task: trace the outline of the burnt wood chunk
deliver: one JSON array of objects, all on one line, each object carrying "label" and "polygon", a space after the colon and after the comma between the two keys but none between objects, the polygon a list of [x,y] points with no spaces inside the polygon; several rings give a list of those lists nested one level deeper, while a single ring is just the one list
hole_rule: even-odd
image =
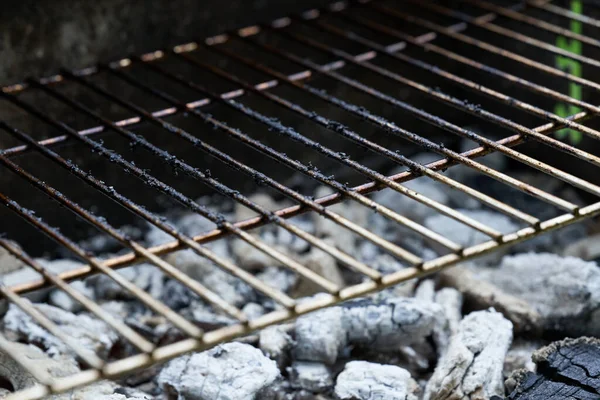
[{"label": "burnt wood chunk", "polygon": [[596,400],[600,399],[600,339],[592,338],[579,338],[577,339],[567,339],[554,343],[539,350],[534,353],[533,359],[537,366],[537,372],[518,372],[510,378],[518,385],[506,399],[513,400],[556,399]]}]

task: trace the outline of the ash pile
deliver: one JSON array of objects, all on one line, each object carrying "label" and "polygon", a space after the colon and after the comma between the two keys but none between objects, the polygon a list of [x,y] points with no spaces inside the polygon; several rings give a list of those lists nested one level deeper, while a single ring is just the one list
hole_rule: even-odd
[{"label": "ash pile", "polygon": [[[250,336],[178,358],[117,381],[102,381],[51,399],[109,400],[142,399],[215,400],[331,400],[568,399],[600,399],[600,339],[600,285],[600,270],[594,260],[600,253],[600,240],[590,235],[587,226],[575,225],[519,245],[504,253],[496,253],[458,266],[419,281],[411,281],[369,296],[305,315],[291,323],[270,327]],[[40,291],[27,295],[36,308],[63,329],[66,335],[104,360],[116,360],[135,353],[133,349],[104,323],[82,309],[81,305],[58,289]],[[105,276],[92,276],[71,285],[156,345],[172,343],[184,338],[169,322],[156,315]],[[1,330],[28,357],[54,377],[68,376],[82,369],[71,349],[39,326],[19,308],[11,304],[3,309]],[[125,277],[205,331],[236,323],[152,265],[141,264],[120,270]],[[168,261],[212,290],[253,319],[277,309],[279,305],[237,279],[220,270],[189,249],[165,256]],[[273,260],[239,239],[230,238],[205,245],[217,254],[234,261],[264,282],[301,302],[320,297],[318,286],[276,265]],[[292,218],[291,222],[387,275],[407,266],[368,242],[357,239],[342,228],[319,217],[307,214]],[[361,283],[358,275],[338,266],[334,259],[279,227],[265,226],[251,233],[340,286]],[[480,235],[388,189],[373,195],[378,202],[465,246],[482,241]],[[363,207],[347,202],[332,206],[335,211],[385,239],[401,245],[425,259],[436,258],[436,249],[419,237]],[[483,208],[460,193],[451,193],[425,177],[406,183],[408,187],[455,209],[500,231],[512,232],[520,227],[504,216]],[[34,378],[8,357],[0,353],[0,396],[31,386]],[[532,211],[539,205],[513,193],[502,194],[489,182],[481,183],[460,166],[446,171],[482,190]],[[37,275],[4,253],[0,257],[5,286],[33,280]],[[175,213],[166,217],[185,234],[197,235],[215,227],[198,215]],[[82,266],[74,260],[38,260],[55,274]],[[173,238],[157,229],[140,232],[148,246],[170,242]],[[220,204],[232,220],[244,220],[254,215],[240,205]],[[113,243],[102,236],[84,243],[95,252],[109,252]],[[252,199],[273,211],[287,204],[260,193]],[[520,179],[548,186],[537,174],[524,175]],[[500,160],[491,156],[485,161],[500,169]],[[431,161],[430,155],[418,155],[419,163]],[[321,188],[315,196],[326,194]]]}]

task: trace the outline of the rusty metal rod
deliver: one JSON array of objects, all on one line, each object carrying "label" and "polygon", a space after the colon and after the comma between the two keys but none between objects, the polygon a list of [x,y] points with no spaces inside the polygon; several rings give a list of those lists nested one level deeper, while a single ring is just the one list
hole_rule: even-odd
[{"label": "rusty metal rod", "polygon": [[[226,100],[226,104],[254,119],[267,125],[276,131],[315,150],[348,166],[385,185],[444,214],[465,224],[491,237],[498,238],[502,236],[500,233],[493,229],[442,204],[423,196],[418,193],[396,183],[388,179],[383,175],[355,161],[351,160],[346,156],[332,150],[300,134],[293,129],[284,125],[233,100]],[[127,77],[130,83],[139,85],[141,83],[130,77]],[[141,84],[140,87],[148,87]],[[148,88],[155,92],[152,88]]]},{"label": "rusty metal rod", "polygon": [[[461,252],[461,246],[442,236],[408,219],[349,189],[344,185],[331,178],[326,176],[317,170],[294,160],[233,128],[226,125],[206,114],[194,110],[192,114],[197,116],[204,121],[213,124],[233,137],[291,167],[312,177],[320,182],[338,190],[346,196],[355,199],[367,207],[383,214],[434,241],[456,252]],[[211,93],[197,84],[186,80],[163,69],[157,67],[158,72],[176,81],[213,98],[218,101],[217,95]],[[293,195],[292,190],[280,184],[278,189],[284,191],[300,201],[305,205],[313,207],[317,206],[328,212],[330,211],[317,204],[312,205],[313,201],[299,194]],[[184,105],[163,92],[159,92],[152,88],[147,88],[154,94],[181,107]],[[385,243],[384,248],[388,248],[393,245],[375,235],[369,235],[364,237],[376,244]],[[239,168],[246,171],[250,176],[254,176],[254,170],[232,159],[227,161],[233,163]],[[204,144],[196,138],[186,135],[182,136],[196,146],[205,148]],[[135,81],[136,85],[142,85],[139,81]],[[145,64],[150,68],[153,64]],[[222,157],[217,154],[215,156]],[[261,174],[261,182],[263,177]]]},{"label": "rusty metal rod", "polygon": [[497,25],[487,20],[468,16],[468,15],[448,8],[427,2],[419,2],[416,0],[408,0],[413,3],[428,9],[436,11],[442,14],[476,26],[483,29],[527,45],[546,51],[572,59],[593,67],[600,68],[600,61],[578,54],[573,53],[569,51],[517,32]]},{"label": "rusty metal rod", "polygon": [[[374,115],[363,107],[357,107],[327,94],[306,84],[295,83],[294,86],[299,85],[310,93],[365,119],[378,125],[387,131],[405,138],[446,156],[477,169],[493,178],[501,181],[563,209],[576,212],[578,206],[550,194],[539,189],[467,159],[441,145],[424,142],[420,136],[408,133],[399,128],[393,123]],[[481,138],[476,133],[463,129],[390,96],[386,95],[355,80],[346,77],[335,72],[320,70],[319,66],[307,60],[264,44],[259,44],[249,41],[264,49],[292,61],[310,68],[322,74],[344,83],[364,93],[404,109],[421,117],[445,129],[458,130],[461,135],[468,135],[471,140],[480,141],[470,137]]]},{"label": "rusty metal rod", "polygon": [[[559,92],[496,68],[461,55],[431,43],[424,43],[416,38],[386,25],[382,25],[373,20],[362,17],[352,16],[346,13],[335,14],[342,18],[347,19],[357,24],[402,40],[412,45],[420,47],[428,52],[432,52],[482,71],[519,85],[535,93],[543,95],[556,100],[572,104],[585,110],[595,114],[600,114],[600,107],[596,106],[584,101],[576,99]],[[360,36],[353,32],[346,32],[348,37],[354,37],[358,39]],[[386,46],[386,51],[395,53],[393,46]]]}]

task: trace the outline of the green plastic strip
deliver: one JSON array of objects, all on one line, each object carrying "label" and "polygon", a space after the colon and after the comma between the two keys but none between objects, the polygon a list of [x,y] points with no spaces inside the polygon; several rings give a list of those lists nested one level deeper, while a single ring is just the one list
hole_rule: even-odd
[{"label": "green plastic strip", "polygon": [[[582,67],[580,62],[566,57],[558,55],[555,61],[557,68],[567,72],[577,77],[582,77]],[[558,36],[555,44],[562,49],[578,55],[582,55],[582,45],[579,40],[571,39],[562,36]],[[566,128],[556,132],[557,139],[567,139],[572,143],[576,145],[582,140],[582,133],[572,129]],[[560,103],[556,104],[554,112],[561,117],[567,117],[582,111],[579,107],[569,104]],[[580,85],[573,82],[569,82],[568,95],[577,100],[582,100],[582,89]],[[583,8],[582,0],[571,0],[570,8],[573,13],[582,14]],[[582,34],[582,24],[580,21],[570,20],[570,29],[573,33]]]}]

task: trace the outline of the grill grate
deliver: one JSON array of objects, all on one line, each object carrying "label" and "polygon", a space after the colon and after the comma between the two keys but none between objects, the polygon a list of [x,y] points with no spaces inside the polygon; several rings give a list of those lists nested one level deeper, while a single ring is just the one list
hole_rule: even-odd
[{"label": "grill grate", "polygon": [[[597,140],[600,132],[584,122],[600,112],[600,108],[585,100],[564,94],[539,81],[537,74],[574,84],[594,94],[600,84],[507,49],[514,46],[538,50],[540,59],[564,55],[593,70],[600,62],[591,57],[572,53],[512,28],[524,25],[549,38],[561,35],[598,49],[600,41],[544,21],[539,13],[598,27],[600,22],[544,1],[530,1],[511,7],[489,2],[464,0],[459,11],[429,2],[409,1],[400,8],[392,2],[333,3],[330,7],[194,42],[78,71],[72,71],[3,88],[2,99],[58,135],[42,138],[8,120],[0,120],[0,127],[19,143],[0,151],[1,164],[131,252],[106,259],[99,258],[34,212],[38,211],[0,190],[0,198],[5,206],[88,265],[55,275],[9,240],[0,237],[0,245],[44,278],[0,289],[3,296],[71,348],[88,369],[67,378],[54,378],[14,352],[7,338],[0,337],[0,348],[29,371],[41,383],[7,398],[35,399],[103,379],[126,374],[192,351],[201,350],[345,300],[369,294],[600,214],[600,202],[580,205],[476,161],[493,151],[593,196],[600,196],[600,186],[515,147],[528,142],[598,167],[600,157],[551,135],[565,127]],[[61,289],[134,346],[138,354],[107,362],[79,347],[21,295],[50,286]],[[18,155],[37,154],[149,223],[174,237],[174,241],[148,248],[20,164]],[[159,192],[217,225],[214,230],[193,236],[176,229],[150,209],[61,154],[59,145],[71,141]],[[106,275],[179,330],[182,340],[159,347],[66,283],[98,273]],[[206,332],[119,274],[117,269],[144,261],[153,264],[238,323]],[[190,249],[282,306],[278,310],[252,320],[213,291],[160,257],[184,249]],[[329,295],[302,303],[265,283],[230,260],[202,245],[230,235],[240,239],[272,258],[278,264],[315,284]],[[167,181],[95,137],[109,131],[185,175],[257,213],[256,218],[232,222],[221,212],[196,202],[173,181]],[[156,144],[143,133],[152,128],[215,159],[248,178],[296,202],[293,206],[274,211],[259,205],[235,187]],[[363,276],[365,281],[342,288],[247,231],[267,224],[278,225]],[[407,267],[386,275],[288,220],[303,213],[316,213],[400,259]],[[315,199],[281,182],[191,132],[191,120],[199,127],[212,126],[217,134],[242,144],[333,190],[332,194]],[[489,240],[467,247],[372,200],[368,194],[389,188],[487,236]],[[468,196],[515,221],[522,228],[504,233],[401,184],[423,175]],[[355,202],[420,235],[442,252],[428,261],[328,207],[342,201]],[[444,170],[458,164],[530,196],[558,211],[553,218],[540,218],[450,177]],[[422,165],[379,141],[378,136],[365,135],[306,104],[323,104],[387,134],[442,157],[438,161]],[[306,132],[307,123],[378,157],[408,168],[389,177],[360,159],[360,151],[348,156]],[[370,180],[354,187],[322,172],[300,155],[310,151]],[[440,130],[450,137],[470,139],[480,147],[460,153],[440,141],[404,127],[403,120]],[[527,98],[564,103],[576,107],[576,114],[564,118],[530,102],[507,95],[488,79],[492,78]],[[235,128],[235,121],[243,117],[275,136],[294,142],[294,157],[282,152],[276,141],[257,139],[250,129]],[[321,87],[320,78],[393,110],[391,117]],[[69,109],[69,123],[26,98],[32,90]],[[493,132],[514,132],[499,139],[464,127],[456,115],[479,121]],[[412,102],[418,98],[438,100],[437,107],[452,110],[442,116]],[[61,88],[74,85],[98,102],[92,106]],[[283,111],[304,121],[300,128],[274,118]],[[545,122],[533,129],[518,120],[517,111]],[[381,81],[411,90],[408,97],[374,84]],[[98,105],[126,110],[128,118],[114,119]],[[210,81],[197,76],[217,77],[230,90],[218,91]],[[151,112],[143,103],[148,98],[167,106]],[[486,57],[513,63],[509,73]],[[469,101],[449,94],[452,88],[469,93]],[[257,85],[236,70],[243,67],[246,75],[264,77]],[[76,117],[98,125],[79,130]],[[124,84],[137,94],[128,97],[119,92]],[[206,109],[218,106],[226,114],[210,115]],[[469,77],[474,72],[486,78],[483,82]],[[409,66],[420,75],[403,73]],[[190,102],[175,92],[194,97]]]}]

